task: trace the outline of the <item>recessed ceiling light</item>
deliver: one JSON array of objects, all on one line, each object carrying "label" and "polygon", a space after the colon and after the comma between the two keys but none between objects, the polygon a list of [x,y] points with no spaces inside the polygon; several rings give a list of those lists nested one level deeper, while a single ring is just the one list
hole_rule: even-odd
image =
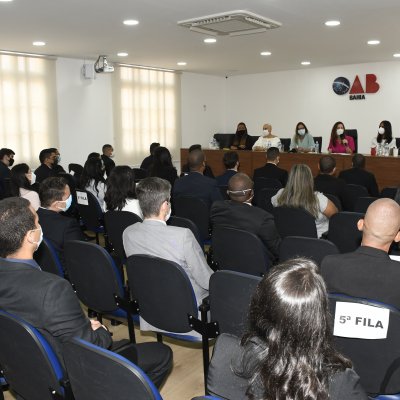
[{"label": "recessed ceiling light", "polygon": [[47,44],[43,41],[34,41],[32,44],[35,46],[44,46]]},{"label": "recessed ceiling light", "polygon": [[370,40],[366,43],[369,45],[376,45],[380,44],[380,41],[378,40]]},{"label": "recessed ceiling light", "polygon": [[182,62],[177,62],[177,65],[180,66],[185,66],[188,64],[186,62],[180,61]]},{"label": "recessed ceiling light", "polygon": [[127,52],[121,52],[117,53],[117,56],[121,57],[125,57],[129,55],[128,54]]},{"label": "recessed ceiling light", "polygon": [[122,22],[126,25],[133,26],[133,25],[137,25],[140,23],[138,22],[140,21],[131,19],[129,20],[125,20]]},{"label": "recessed ceiling light", "polygon": [[301,64],[302,65],[306,66],[311,64],[311,62],[309,61],[302,61]]},{"label": "recessed ceiling light", "polygon": [[272,54],[272,53],[268,51],[264,51],[259,54],[262,56],[268,56]]},{"label": "recessed ceiling light", "polygon": [[328,20],[330,21],[326,21],[325,24],[327,26],[332,27],[340,25],[340,21],[336,20]]},{"label": "recessed ceiling light", "polygon": [[214,38],[207,38],[203,40],[205,41],[203,42],[208,43],[214,43],[218,40]]},{"label": "recessed ceiling light", "polygon": [[399,58],[400,58],[400,53],[396,53],[392,55],[394,56],[392,57]]},{"label": "recessed ceiling light", "polygon": [[14,0],[12,0],[0,0],[0,2],[10,2]]}]

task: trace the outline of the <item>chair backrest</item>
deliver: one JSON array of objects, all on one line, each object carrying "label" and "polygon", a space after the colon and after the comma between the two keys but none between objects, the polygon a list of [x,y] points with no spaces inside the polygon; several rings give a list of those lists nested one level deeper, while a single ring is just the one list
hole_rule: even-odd
[{"label": "chair backrest", "polygon": [[313,238],[294,236],[287,236],[282,241],[280,247],[279,261],[282,262],[297,257],[305,257],[310,258],[315,261],[316,264],[320,266],[324,257],[331,254],[338,254],[339,251],[336,245],[328,240]]},{"label": "chair backrest", "polygon": [[118,309],[114,296],[117,295],[122,298],[124,294],[121,276],[113,260],[107,251],[100,246],[93,243],[74,240],[66,242],[64,250],[66,265],[70,280],[81,302],[91,309],[102,314],[112,312]]},{"label": "chair backrest", "polygon": [[139,180],[146,178],[148,175],[148,171],[144,169],[140,168],[133,168],[135,180],[135,182],[141,181]]},{"label": "chair backrest", "polygon": [[133,255],[128,257],[126,269],[132,295],[138,303],[140,316],[148,323],[157,328],[165,331],[177,333],[186,333],[192,330],[188,322],[188,314],[197,317],[197,303],[191,283],[186,273],[181,266],[171,261],[147,255]]},{"label": "chair backrest", "polygon": [[170,216],[170,217],[167,222],[167,225],[185,228],[190,229],[201,247],[203,246],[201,239],[199,230],[198,228],[192,220],[186,218],[174,216]]},{"label": "chair backrest", "polygon": [[108,236],[108,240],[113,247],[116,254],[123,261],[126,257],[123,245],[123,233],[126,228],[138,222],[142,222],[142,219],[134,213],[126,211],[107,211],[104,215],[104,221]]},{"label": "chair backrest", "polygon": [[281,142],[282,148],[283,146],[282,151],[287,152],[290,150],[290,146],[291,138],[281,138],[280,140]]},{"label": "chair backrest", "polygon": [[213,260],[217,263],[219,269],[226,269],[254,275],[260,276],[266,273],[271,266],[271,262],[267,256],[264,246],[260,239],[253,233],[237,229],[221,226],[214,226],[212,237]]},{"label": "chair backrest", "polygon": [[400,312],[388,305],[337,294],[339,295],[330,295],[330,302],[331,314],[334,320],[335,347],[352,361],[354,369],[360,377],[360,383],[369,394],[391,394],[400,392]]},{"label": "chair backrest", "polygon": [[383,198],[389,198],[394,199],[396,195],[398,188],[396,187],[387,187],[383,188],[380,194],[380,197]]},{"label": "chair backrest", "polygon": [[210,277],[209,293],[210,313],[212,322],[218,322],[219,328],[219,333],[230,333],[240,337],[244,334],[247,326],[248,311],[251,299],[255,291],[257,286],[261,280],[261,277],[245,274],[239,272],[226,270],[216,272]]},{"label": "chair backrest", "polygon": [[102,229],[103,225],[103,220],[104,214],[98,201],[94,195],[90,192],[81,190],[76,190],[77,200],[77,208],[82,219],[88,229],[96,232]]},{"label": "chair backrest", "polygon": [[[231,145],[233,141],[235,134],[236,133],[217,133],[212,136],[218,141],[220,149],[225,148],[229,148]],[[249,135],[249,143],[252,147],[258,138],[258,136],[253,136]]]},{"label": "chair backrest", "polygon": [[360,197],[358,198],[357,198],[354,209],[355,212],[363,213],[367,213],[366,212],[368,208],[374,201],[378,199],[377,197]]},{"label": "chair backrest", "polygon": [[34,254],[34,260],[38,263],[42,270],[47,272],[52,273],[61,277],[64,277],[64,271],[62,266],[58,255],[56,251],[49,241],[44,237],[43,240],[38,249]]},{"label": "chair backrest", "polygon": [[190,220],[197,226],[200,233],[201,240],[204,241],[209,239],[209,208],[207,204],[201,199],[193,197],[181,196],[173,198],[174,211],[176,216],[186,218]]},{"label": "chair backrest", "polygon": [[[38,330],[16,316],[0,311],[0,362],[2,371],[7,382],[14,391],[24,399],[35,400],[41,400],[64,399],[69,398],[65,390],[59,382],[64,378],[64,373],[60,363],[51,347]],[[55,390],[55,394],[50,393]]]},{"label": "chair backrest", "polygon": [[344,134],[350,136],[354,139],[355,149],[355,153],[359,152],[358,151],[358,134],[357,129],[346,129],[344,132]]},{"label": "chair backrest", "polygon": [[76,338],[71,341],[64,344],[64,358],[75,400],[119,399],[162,400],[160,394],[146,374],[137,366],[125,358],[115,353],[99,347],[81,339]]},{"label": "chair backrest", "polygon": [[273,212],[275,220],[275,224],[279,234],[283,238],[287,236],[301,236],[312,237],[317,238],[317,232],[316,228],[315,219],[310,213],[305,210],[300,208],[296,208],[279,206],[280,207],[274,207]]},{"label": "chair backrest", "polygon": [[336,196],[332,194],[326,193],[323,194],[335,205],[338,210],[338,211],[342,211],[342,204],[339,198]]},{"label": "chair backrest", "polygon": [[275,178],[257,177],[254,180],[254,189],[255,193],[265,188],[269,188],[278,189],[282,188],[282,184],[281,183],[278,179]]},{"label": "chair backrest", "polygon": [[322,136],[314,136],[313,139],[314,139],[314,143],[317,144],[317,142],[319,147],[318,148],[320,153],[322,150]]},{"label": "chair backrest", "polygon": [[355,206],[358,198],[361,197],[368,197],[369,195],[367,190],[364,186],[353,184],[346,184],[343,195],[342,206],[343,204],[343,210],[346,211],[355,211]]},{"label": "chair backrest", "polygon": [[327,239],[335,244],[341,253],[351,252],[356,250],[360,246],[362,237],[362,232],[359,231],[357,227],[357,222],[365,216],[361,213],[349,212],[344,211],[333,215],[330,219]]},{"label": "chair backrest", "polygon": [[272,214],[273,212],[273,206],[271,202],[271,198],[280,190],[276,188],[264,188],[257,192],[254,197],[254,205],[263,209],[268,212]]}]

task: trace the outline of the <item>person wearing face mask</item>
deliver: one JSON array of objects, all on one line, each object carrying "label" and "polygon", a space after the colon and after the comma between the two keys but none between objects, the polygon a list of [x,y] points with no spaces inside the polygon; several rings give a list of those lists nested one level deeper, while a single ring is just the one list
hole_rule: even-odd
[{"label": "person wearing face mask", "polygon": [[352,137],[345,134],[345,128],[343,122],[337,121],[333,126],[331,133],[330,140],[328,148],[328,153],[344,153],[351,154],[355,151],[355,147],[354,140]]},{"label": "person wearing face mask", "polygon": [[63,177],[51,177],[44,180],[40,186],[39,195],[41,203],[41,207],[37,211],[44,235],[51,243],[59,254],[61,263],[64,265],[64,259],[63,252],[65,243],[69,240],[85,240],[84,236],[76,219],[59,214],[68,210],[72,202],[72,198],[69,186]]},{"label": "person wearing face mask", "polygon": [[43,149],[39,154],[39,158],[41,165],[35,170],[36,180],[39,184],[40,183],[47,178],[56,176],[57,174],[56,170],[53,169],[54,164],[57,157],[56,152],[52,149]]},{"label": "person wearing face mask", "polygon": [[102,148],[102,152],[101,159],[103,160],[107,177],[109,176],[112,170],[115,166],[115,162],[111,159],[114,157],[114,151],[113,146],[109,144],[105,144]]},{"label": "person wearing face mask", "polygon": [[298,122],[295,129],[295,133],[290,143],[290,150],[294,149],[300,152],[306,153],[311,151],[315,146],[314,140],[312,136],[309,132],[306,126],[303,122]]},{"label": "person wearing face mask", "polygon": [[254,144],[252,148],[253,151],[266,151],[268,148],[273,147],[277,147],[279,150],[281,146],[281,143],[280,138],[272,134],[272,125],[267,123],[263,125],[263,132],[262,136],[260,136]]},{"label": "person wearing face mask", "polygon": [[249,135],[248,136],[247,128],[244,122],[240,122],[237,126],[237,129],[232,143],[230,147],[230,149],[235,150],[250,150],[251,148],[251,139]]},{"label": "person wearing face mask", "polygon": [[[171,194],[171,186],[169,182],[161,178],[155,177],[150,177],[141,180],[136,187],[136,192],[144,218],[142,223],[137,223],[130,226],[123,232],[123,241],[126,257],[137,254],[143,254],[158,257],[178,263],[186,272],[192,284],[195,296],[198,304],[208,295],[209,281],[212,271],[207,264],[203,251],[190,229],[166,225],[171,212],[170,198]],[[154,330],[147,322],[141,319],[140,326],[141,330]]]},{"label": "person wearing face mask", "polygon": [[48,150],[50,150],[56,154],[56,156],[54,160],[53,169],[56,174],[65,174],[66,172],[62,166],[60,164],[61,160],[61,156],[59,150],[56,148],[51,148]]},{"label": "person wearing face mask", "polygon": [[389,146],[389,150],[393,148],[396,148],[396,140],[392,135],[392,127],[390,121],[384,120],[380,123],[378,130],[377,136],[372,140],[371,146],[372,148],[376,148],[380,146],[388,145]]},{"label": "person wearing face mask", "polygon": [[0,199],[7,197],[10,195],[8,186],[6,181],[10,178],[10,172],[9,167],[13,166],[14,160],[14,156],[15,154],[13,150],[6,148],[2,148],[0,151]]},{"label": "person wearing face mask", "polygon": [[10,187],[11,195],[17,197],[22,197],[28,200],[35,211],[37,211],[41,204],[38,193],[32,188],[36,181],[36,177],[34,173],[27,164],[23,163],[14,166],[11,171],[11,182]]},{"label": "person wearing face mask", "polygon": [[273,264],[278,259],[281,240],[276,228],[274,221],[274,217],[269,213],[261,208],[252,206],[251,201],[254,195],[253,188],[253,181],[245,173],[237,173],[229,180],[227,193],[228,193],[230,200],[220,201],[214,202],[211,209],[210,217],[213,227],[217,226],[228,227],[243,230],[255,234],[261,240],[264,245],[266,254]]}]

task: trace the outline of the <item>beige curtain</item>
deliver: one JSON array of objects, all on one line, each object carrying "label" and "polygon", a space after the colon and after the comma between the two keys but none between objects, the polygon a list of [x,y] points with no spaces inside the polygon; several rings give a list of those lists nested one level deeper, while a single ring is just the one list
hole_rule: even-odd
[{"label": "beige curtain", "polygon": [[25,162],[33,168],[39,164],[38,156],[41,149],[51,147],[58,147],[56,87],[55,66],[55,60],[38,57],[31,57],[0,54],[0,147],[6,147],[12,149],[15,153],[15,164]]},{"label": "beige curtain", "polygon": [[113,104],[114,126],[114,147],[118,164],[137,165],[149,154],[149,147],[152,142],[158,142],[170,150],[173,159],[178,159],[181,141],[180,128],[180,75],[174,72],[119,66],[113,75]]}]

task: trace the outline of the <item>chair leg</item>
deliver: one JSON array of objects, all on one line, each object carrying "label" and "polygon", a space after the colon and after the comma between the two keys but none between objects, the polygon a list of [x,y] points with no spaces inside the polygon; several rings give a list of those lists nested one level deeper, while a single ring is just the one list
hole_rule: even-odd
[{"label": "chair leg", "polygon": [[99,245],[100,244],[99,241],[99,235],[96,231],[96,244]]},{"label": "chair leg", "polygon": [[204,381],[205,395],[208,395],[207,383],[207,379],[209,364],[209,342],[207,332],[207,310],[204,308],[200,307],[201,319],[204,329],[204,331],[202,335],[202,339],[203,361],[203,365]]},{"label": "chair leg", "polygon": [[127,313],[128,330],[130,342],[132,343],[136,343],[136,340],[134,326],[132,315],[129,313]]},{"label": "chair leg", "polygon": [[161,343],[163,342],[162,335],[159,333],[156,334],[157,338],[157,340],[160,344]]}]

